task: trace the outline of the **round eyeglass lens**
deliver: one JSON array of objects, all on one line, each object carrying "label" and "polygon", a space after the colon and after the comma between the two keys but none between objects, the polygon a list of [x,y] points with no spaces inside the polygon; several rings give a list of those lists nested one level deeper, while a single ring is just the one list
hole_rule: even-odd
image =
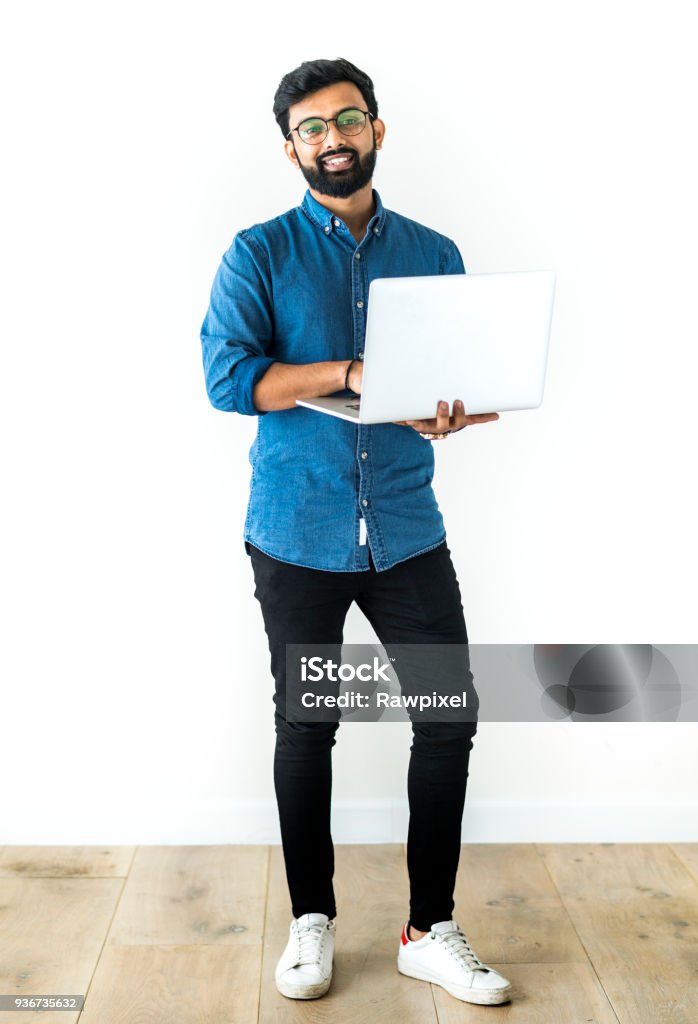
[{"label": "round eyeglass lens", "polygon": [[342,134],[347,135],[352,135],[360,133],[364,125],[365,120],[365,116],[363,112],[357,109],[352,109],[341,112],[337,119],[337,125]]},{"label": "round eyeglass lens", "polygon": [[321,141],[327,135],[327,125],[322,119],[316,118],[310,118],[300,124],[298,128],[298,132],[301,138],[307,142]]}]

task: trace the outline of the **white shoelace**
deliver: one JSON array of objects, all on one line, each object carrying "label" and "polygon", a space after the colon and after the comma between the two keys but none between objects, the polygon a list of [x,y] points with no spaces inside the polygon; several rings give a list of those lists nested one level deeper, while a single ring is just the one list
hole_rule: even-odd
[{"label": "white shoelace", "polygon": [[318,965],[321,961],[322,937],[328,925],[321,924],[301,926],[296,925],[296,932],[298,940],[298,965]]},{"label": "white shoelace", "polygon": [[444,934],[434,933],[437,940],[441,942],[448,951],[453,956],[469,971],[480,970],[486,972],[490,969],[481,962],[474,952],[461,928],[457,926],[456,930]]}]

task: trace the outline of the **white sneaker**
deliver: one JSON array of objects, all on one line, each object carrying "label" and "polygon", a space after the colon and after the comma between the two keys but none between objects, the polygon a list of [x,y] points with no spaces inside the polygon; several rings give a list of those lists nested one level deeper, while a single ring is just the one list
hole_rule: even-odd
[{"label": "white sneaker", "polygon": [[280,993],[286,997],[298,999],[310,999],[325,995],[331,983],[335,942],[336,920],[330,921],[327,915],[322,913],[308,913],[292,920],[288,944],[277,965],[275,972],[276,985]]},{"label": "white sneaker", "polygon": [[408,922],[403,928],[397,960],[398,971],[404,975],[439,985],[456,998],[473,1003],[489,1005],[508,1001],[512,992],[512,985],[506,979],[480,961],[474,953],[465,934],[454,920],[434,923],[427,934],[416,940],[409,939],[407,934]]}]

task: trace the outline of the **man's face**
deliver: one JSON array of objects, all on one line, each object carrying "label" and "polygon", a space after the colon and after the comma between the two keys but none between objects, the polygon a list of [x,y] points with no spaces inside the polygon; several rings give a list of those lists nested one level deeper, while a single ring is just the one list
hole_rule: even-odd
[{"label": "man's face", "polygon": [[[384,131],[383,121],[367,117],[365,126],[359,135],[343,136],[333,120],[326,137],[318,146],[306,143],[295,130],[285,144],[285,150],[291,161],[299,167],[310,187],[321,194],[337,198],[347,198],[371,182],[375,167],[377,149],[381,147]],[[310,117],[334,118],[342,110],[353,107],[365,112],[366,105],[361,92],[353,83],[341,82],[314,93],[289,108],[289,130],[298,126],[300,122]],[[349,156],[349,163],[330,163],[331,157]]]}]

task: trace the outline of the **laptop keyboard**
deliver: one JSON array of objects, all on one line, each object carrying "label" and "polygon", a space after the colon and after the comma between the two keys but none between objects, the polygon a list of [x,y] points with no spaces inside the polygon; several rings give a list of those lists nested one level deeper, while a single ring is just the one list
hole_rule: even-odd
[{"label": "laptop keyboard", "polygon": [[361,409],[360,408],[360,403],[348,403],[345,407],[350,408],[357,410]]}]

